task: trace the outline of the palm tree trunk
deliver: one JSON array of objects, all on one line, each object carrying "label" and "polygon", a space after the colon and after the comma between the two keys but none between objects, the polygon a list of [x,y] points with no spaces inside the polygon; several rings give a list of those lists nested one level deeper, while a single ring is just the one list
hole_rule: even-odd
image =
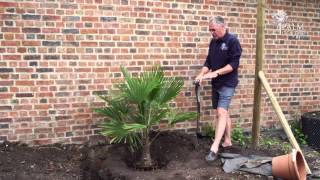
[{"label": "palm tree trunk", "polygon": [[149,169],[153,169],[155,168],[155,164],[151,157],[150,149],[151,145],[150,139],[147,135],[145,138],[145,141],[142,148],[142,152],[141,157],[137,163],[136,166],[137,168],[142,169],[148,170]]}]

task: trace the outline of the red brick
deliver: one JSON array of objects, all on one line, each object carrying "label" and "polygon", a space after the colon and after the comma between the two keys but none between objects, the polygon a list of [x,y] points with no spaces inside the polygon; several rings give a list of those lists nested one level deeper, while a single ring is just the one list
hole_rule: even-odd
[{"label": "red brick", "polygon": [[80,33],[83,34],[98,34],[98,29],[80,29]]},{"label": "red brick", "polygon": [[52,133],[52,130],[54,129],[50,128],[35,128],[34,131],[34,133]]},{"label": "red brick", "polygon": [[31,134],[33,132],[32,129],[17,129],[15,130],[15,134],[18,134],[16,135],[21,134]]},{"label": "red brick", "polygon": [[88,22],[92,21],[90,22],[95,22],[99,21],[99,18],[97,17],[85,16],[80,19],[83,21],[90,21]]},{"label": "red brick", "polygon": [[53,93],[51,92],[48,92],[44,93],[39,93],[38,92],[37,97],[52,97],[53,95]]},{"label": "red brick", "polygon": [[18,3],[8,2],[0,2],[0,7],[17,7],[18,5]]},{"label": "red brick", "polygon": [[70,131],[70,127],[57,127],[53,129],[55,130],[54,131],[55,133],[64,132]]},{"label": "red brick", "polygon": [[1,44],[1,46],[20,46],[20,42],[18,41],[2,41]]},{"label": "red brick", "polygon": [[13,94],[0,94],[0,99],[11,99],[13,96]]},{"label": "red brick", "polygon": [[12,122],[12,118],[0,118],[0,123],[3,123],[10,122],[8,123]]},{"label": "red brick", "polygon": [[32,110],[32,105],[14,105],[14,110]]},{"label": "red brick", "polygon": [[52,106],[48,104],[43,104],[45,105],[34,105],[34,108],[38,110],[48,109],[52,107]]},{"label": "red brick", "polygon": [[39,139],[37,140],[33,140],[33,144],[36,145],[41,145],[52,144],[52,140],[50,139],[40,139],[42,140]]},{"label": "red brick", "polygon": [[[86,46],[93,47],[97,46],[97,42],[81,42],[81,46]],[[90,34],[91,34],[91,33],[90,32]]]},{"label": "red brick", "polygon": [[[21,28],[15,27],[2,27],[1,30],[3,32],[18,33],[22,32],[21,31]],[[1,13],[0,16],[1,18]]]},{"label": "red brick", "polygon": [[16,85],[21,86],[33,86],[35,84],[34,81],[16,81]]},{"label": "red brick", "polygon": [[42,31],[44,33],[59,33],[60,31],[60,29],[56,28],[43,28]]},{"label": "red brick", "polygon": [[21,55],[3,55],[3,60],[20,60],[21,59]]},{"label": "red brick", "polygon": [[39,41],[22,41],[22,45],[25,46],[40,46],[41,44],[41,42]]}]

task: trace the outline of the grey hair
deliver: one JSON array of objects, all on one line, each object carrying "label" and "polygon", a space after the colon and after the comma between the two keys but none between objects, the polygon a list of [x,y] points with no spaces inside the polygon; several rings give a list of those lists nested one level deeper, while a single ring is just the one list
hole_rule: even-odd
[{"label": "grey hair", "polygon": [[220,16],[214,16],[209,19],[209,24],[213,24],[224,25],[222,26],[226,25],[224,23],[224,18]]}]

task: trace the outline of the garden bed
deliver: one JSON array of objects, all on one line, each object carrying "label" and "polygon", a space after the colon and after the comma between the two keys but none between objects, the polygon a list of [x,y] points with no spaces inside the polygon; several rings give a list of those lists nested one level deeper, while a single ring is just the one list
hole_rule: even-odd
[{"label": "garden bed", "polygon": [[[3,143],[0,147],[0,179],[11,180],[9,179],[27,180],[31,179],[36,180],[63,180],[84,179],[89,180],[110,179],[169,180],[178,180],[182,179],[193,180],[197,179],[201,180],[216,179],[266,179],[262,176],[242,172],[224,173],[221,167],[221,162],[217,161],[212,165],[208,165],[204,159],[212,140],[204,138],[199,140],[199,146],[196,146],[197,142],[195,136],[177,132],[165,132],[160,135],[154,143],[151,149],[152,156],[155,158],[161,168],[153,171],[143,171],[135,169],[129,166],[136,157],[129,152],[125,146],[121,145],[108,145],[104,144],[96,145],[56,145],[36,147],[31,148],[24,145],[11,143]],[[284,154],[283,150],[278,146],[270,144],[268,147],[264,146],[256,150],[243,146],[241,147],[236,145],[227,152],[238,153],[245,155],[253,155],[274,156]],[[312,170],[318,171],[320,166],[319,158],[319,153],[306,146],[303,149],[308,162]]]}]

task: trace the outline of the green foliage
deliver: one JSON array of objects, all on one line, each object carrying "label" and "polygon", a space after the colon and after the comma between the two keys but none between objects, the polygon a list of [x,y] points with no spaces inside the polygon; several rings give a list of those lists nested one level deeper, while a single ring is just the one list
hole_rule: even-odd
[{"label": "green foliage", "polygon": [[192,112],[184,113],[180,113],[175,111],[169,106],[169,102],[177,96],[183,87],[183,80],[175,77],[165,77],[162,69],[158,66],[153,67],[151,71],[142,73],[137,77],[132,77],[128,70],[121,66],[121,70],[124,77],[124,82],[117,86],[116,91],[110,96],[99,95],[99,97],[107,103],[106,107],[95,109],[95,112],[104,116],[105,120],[101,125],[102,131],[100,133],[111,138],[111,143],[128,143],[133,151],[147,144],[151,144],[154,139],[149,140],[149,133],[153,125],[157,125],[161,120],[167,120],[170,125],[180,122],[196,118],[196,113]]},{"label": "green foliage", "polygon": [[235,128],[233,128],[231,135],[231,137],[233,141],[238,143],[242,146],[244,146],[246,141],[246,139],[243,132],[243,127],[242,129],[239,123],[237,123]]},{"label": "green foliage", "polygon": [[290,143],[288,142],[283,142],[281,145],[281,147],[282,151],[286,154],[290,153],[292,151],[292,147]]},{"label": "green foliage", "polygon": [[299,119],[296,118],[290,122],[290,126],[293,133],[295,137],[299,144],[304,145],[308,144],[307,143],[305,135],[303,133],[301,128]]},{"label": "green foliage", "polygon": [[205,124],[207,125],[203,126],[203,135],[211,138],[214,138],[215,134],[215,130],[213,126],[209,124]]},{"label": "green foliage", "polygon": [[269,149],[279,148],[285,153],[289,153],[291,151],[292,147],[290,143],[286,142],[284,142],[278,139],[278,138],[263,137],[262,136],[259,140],[261,146],[264,146],[264,148]]}]

